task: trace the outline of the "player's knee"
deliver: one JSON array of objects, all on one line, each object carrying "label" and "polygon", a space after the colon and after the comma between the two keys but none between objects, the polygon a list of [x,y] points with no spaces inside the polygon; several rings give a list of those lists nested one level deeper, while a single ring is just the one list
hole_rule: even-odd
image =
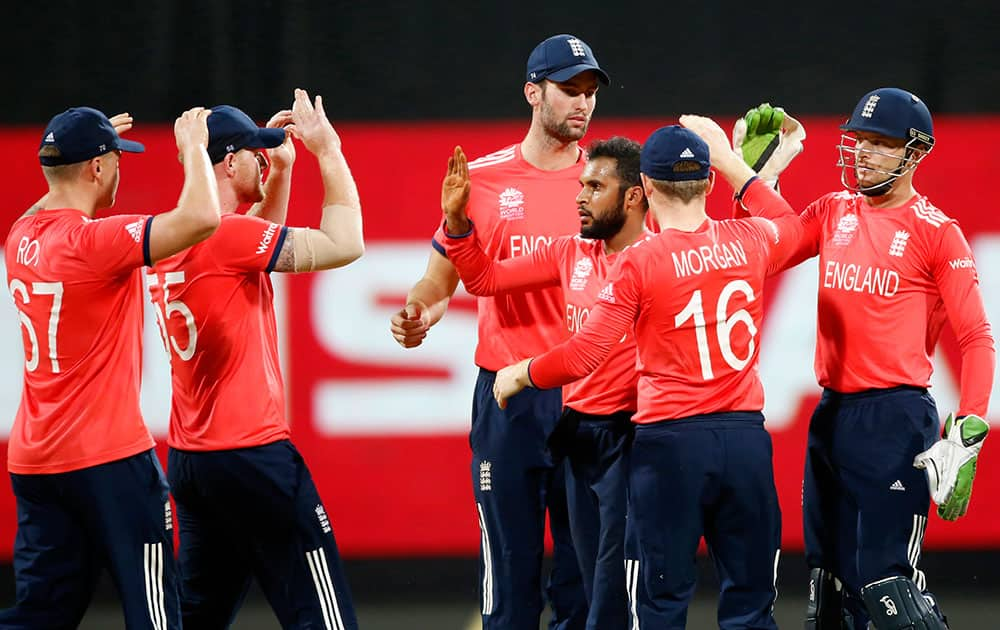
[{"label": "player's knee", "polygon": [[920,591],[912,580],[899,576],[895,576],[870,583],[862,589],[862,597],[876,630],[947,630],[947,625]]},{"label": "player's knee", "polygon": [[811,569],[809,583],[809,595],[804,630],[855,630],[852,616],[845,610],[843,584],[831,573],[825,569]]}]

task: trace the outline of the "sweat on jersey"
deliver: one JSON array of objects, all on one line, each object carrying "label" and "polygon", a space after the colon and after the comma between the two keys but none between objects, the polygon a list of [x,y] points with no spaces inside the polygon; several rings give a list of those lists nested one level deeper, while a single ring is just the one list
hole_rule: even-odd
[{"label": "sweat on jersey", "polygon": [[259,446],[290,437],[286,416],[284,387],[280,369],[272,285],[268,274],[274,268],[288,228],[259,218],[236,214],[224,214],[216,232],[207,239],[155,265],[147,278],[162,337],[171,361],[173,393],[168,443],[173,448],[195,451],[224,450]]},{"label": "sweat on jersey", "polygon": [[18,219],[9,233],[5,247],[8,286],[20,316],[25,362],[23,394],[9,439],[8,471],[18,474],[46,474],[72,471],[121,459],[152,448],[155,444],[141,417],[139,398],[142,348],[143,298],[141,267],[149,262],[149,231],[152,219],[149,215],[123,215],[94,220],[77,209],[51,209]]},{"label": "sweat on jersey", "polygon": [[[587,239],[580,236],[562,236],[538,247],[530,255],[494,262],[484,253],[473,231],[464,237],[444,236],[447,255],[456,268],[467,290],[473,295],[486,296],[553,286],[561,287],[565,304],[565,328],[571,335],[579,331],[588,318],[611,269],[622,256],[623,252],[608,253],[602,240]],[[563,405],[584,414],[609,415],[619,411],[636,411],[636,349],[634,333],[629,329],[613,348],[605,361],[591,374],[565,386],[563,393]]]},{"label": "sweat on jersey", "polygon": [[[872,208],[862,194],[839,192],[825,195],[807,207],[800,217],[805,234],[788,266],[819,254],[818,318],[815,369],[819,385],[843,393],[905,385],[929,387],[933,354],[946,318],[950,321],[960,346],[962,357],[959,414],[986,414],[994,376],[995,350],[970,247],[956,221],[933,206],[926,197],[918,194],[897,208]],[[769,209],[757,203],[749,211],[760,216],[774,216]]]},{"label": "sweat on jersey", "polygon": [[[469,217],[477,226],[476,237],[481,247],[492,260],[502,260],[528,255],[556,237],[579,232],[579,222],[575,200],[580,188],[579,178],[585,165],[585,155],[582,151],[577,162],[568,168],[554,171],[541,170],[528,163],[521,154],[520,145],[514,145],[469,162],[471,192],[467,210]],[[545,289],[478,297],[478,343],[474,360],[479,367],[494,371],[543,351],[567,338],[562,291],[554,285]],[[439,229],[435,234],[433,244],[438,253],[447,256],[443,231]]]},{"label": "sweat on jersey", "polygon": [[785,263],[801,235],[801,225],[785,201],[760,180],[753,181],[747,189],[761,192],[747,203],[765,203],[775,207],[775,215],[784,215],[772,220],[751,219],[716,221],[708,218],[692,233],[669,228],[633,246],[611,273],[585,326],[569,340],[533,360],[528,368],[531,381],[541,389],[564,384],[593,372],[626,331],[634,326],[638,353],[638,411],[632,420],[640,424],[718,412],[762,410],[764,398],[757,367],[763,306],[763,287],[766,276]]}]

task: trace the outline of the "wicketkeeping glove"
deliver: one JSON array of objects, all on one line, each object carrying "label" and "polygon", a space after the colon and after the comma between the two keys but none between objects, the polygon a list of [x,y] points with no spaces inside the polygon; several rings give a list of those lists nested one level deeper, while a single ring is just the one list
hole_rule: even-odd
[{"label": "wicketkeeping glove", "polygon": [[932,498],[938,506],[938,515],[945,520],[954,521],[965,514],[969,505],[978,456],[989,431],[989,425],[979,416],[969,415],[956,420],[950,413],[945,423],[944,438],[935,443],[931,448],[917,455],[914,461],[915,468],[926,470]]},{"label": "wicketkeeping glove", "polygon": [[779,176],[796,156],[803,150],[803,144],[806,134],[801,124],[779,107],[772,107],[769,103],[764,103],[750,110],[743,118],[737,121],[733,131],[733,147],[743,158],[746,163],[768,184],[775,188]]}]

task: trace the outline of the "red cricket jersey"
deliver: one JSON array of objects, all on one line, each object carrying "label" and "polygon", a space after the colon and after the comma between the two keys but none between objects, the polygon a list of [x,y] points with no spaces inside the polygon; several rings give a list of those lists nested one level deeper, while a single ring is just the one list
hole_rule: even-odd
[{"label": "red cricket jersey", "polygon": [[81,469],[121,459],[152,448],[155,443],[143,422],[139,402],[142,346],[143,294],[140,268],[148,262],[148,241],[151,218],[147,215],[123,215],[94,220],[76,208],[43,210],[15,222],[7,238],[5,253],[9,289],[20,315],[25,364],[22,398],[9,440],[8,471],[18,474],[51,474]]},{"label": "red cricket jersey", "polygon": [[[786,203],[759,179],[748,188],[761,192],[755,199],[784,208],[784,216],[773,221],[756,219],[717,221],[708,218],[697,230],[688,233],[670,228],[632,247],[613,270],[585,327],[567,342],[536,358],[530,365],[531,382],[542,388],[560,385],[592,372],[625,333],[634,326],[638,351],[638,411],[632,421],[642,423],[727,411],[760,411],[763,406],[763,391],[757,369],[765,277],[783,264],[801,236],[802,227]],[[754,195],[743,197],[751,203]]]},{"label": "red cricket jersey", "polygon": [[962,352],[960,415],[973,413],[985,416],[992,386],[995,361],[994,342],[984,308],[976,267],[970,248],[956,221],[945,215],[920,194],[896,208],[872,208],[863,195],[841,192],[828,194],[809,205],[800,217],[807,234],[790,261],[791,265],[819,254],[818,318],[815,369],[820,386],[847,393],[902,385],[929,386],[932,369],[932,356],[946,318],[951,322]]},{"label": "red cricket jersey", "polygon": [[[537,248],[529,255],[497,262],[492,261],[483,251],[473,234],[472,238],[445,237],[447,255],[458,271],[467,290],[474,295],[487,295],[554,286],[561,286],[565,305],[565,327],[570,334],[577,333],[587,320],[612,267],[624,252],[607,253],[604,241],[587,239],[577,236],[564,236]],[[563,393],[563,405],[582,413],[608,416],[618,411],[636,411],[636,345],[633,331],[628,330],[613,348],[605,361],[591,374],[565,386]]]},{"label": "red cricket jersey", "polygon": [[235,214],[225,214],[216,233],[204,241],[156,265],[147,277],[163,339],[171,360],[173,394],[168,444],[173,448],[195,451],[223,450],[264,445],[290,436],[285,414],[285,394],[280,370],[272,286],[268,275],[276,261],[288,228],[258,218]]},{"label": "red cricket jersey", "polygon": [[[477,227],[477,238],[483,250],[494,260],[502,260],[530,254],[542,245],[550,243],[555,237],[579,232],[579,222],[575,200],[580,188],[579,179],[585,164],[585,154],[581,151],[579,160],[571,167],[555,171],[539,170],[523,159],[519,145],[513,145],[468,163],[472,185],[467,213]],[[567,334],[563,319],[564,308],[562,292],[557,286],[528,291],[478,298],[478,343],[474,362],[481,367],[493,371],[539,353],[565,339]],[[445,256],[443,232],[439,229],[434,238],[434,247]]]}]

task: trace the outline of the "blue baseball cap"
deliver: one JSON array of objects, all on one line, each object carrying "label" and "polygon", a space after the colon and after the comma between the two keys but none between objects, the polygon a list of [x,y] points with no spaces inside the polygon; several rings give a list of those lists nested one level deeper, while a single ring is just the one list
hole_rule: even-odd
[{"label": "blue baseball cap", "polygon": [[593,70],[602,84],[609,85],[609,76],[600,67],[590,47],[579,38],[568,34],[560,34],[547,38],[536,46],[529,56],[527,63],[527,82],[538,83],[546,79],[556,82],[565,82],[583,71]]},{"label": "blue baseball cap", "polygon": [[[640,158],[640,171],[652,179],[664,181],[687,181],[705,179],[709,177],[710,167],[710,154],[708,145],[696,134],[687,128],[677,125],[672,125],[659,128],[648,137],[642,148]],[[680,162],[696,162],[702,167],[694,171],[676,172],[673,167]]]},{"label": "blue baseball cap", "polygon": [[141,143],[122,139],[117,133],[107,116],[99,110],[88,107],[73,107],[53,117],[45,128],[39,150],[49,147],[58,148],[59,156],[39,156],[40,163],[45,166],[56,166],[82,162],[115,150],[137,153],[144,152],[145,148]]},{"label": "blue baseball cap", "polygon": [[877,133],[888,137],[909,140],[916,139],[932,147],[934,143],[932,118],[927,106],[915,95],[903,89],[888,87],[874,90],[864,95],[857,104],[850,118],[840,129],[845,131]]},{"label": "blue baseball cap", "polygon": [[284,142],[286,133],[284,129],[260,127],[246,114],[239,109],[228,105],[213,106],[207,120],[209,139],[207,151],[213,165],[221,162],[226,155],[246,148],[257,149],[277,147]]}]

